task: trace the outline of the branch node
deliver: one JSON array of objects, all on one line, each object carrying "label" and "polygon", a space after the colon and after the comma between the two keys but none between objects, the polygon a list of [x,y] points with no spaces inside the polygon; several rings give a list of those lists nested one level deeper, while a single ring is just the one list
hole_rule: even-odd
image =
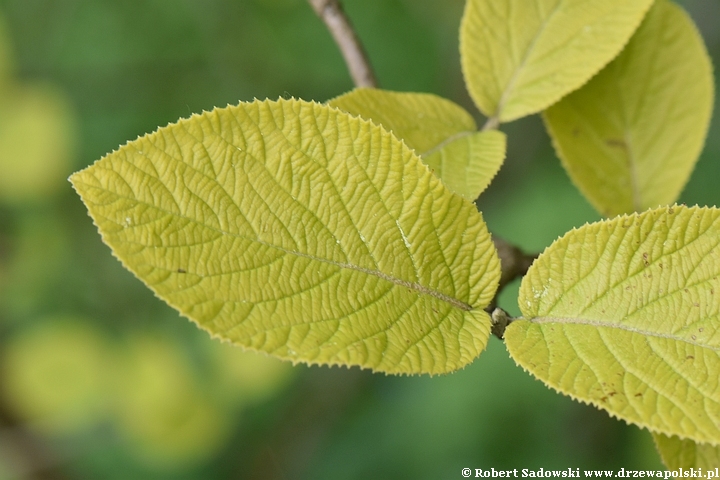
[{"label": "branch node", "polygon": [[481,131],[493,130],[498,128],[500,124],[499,118],[495,116],[488,118],[483,126],[482,125]]},{"label": "branch node", "polygon": [[491,331],[493,335],[502,340],[503,338],[506,327],[514,320],[507,312],[500,308],[496,308],[492,311],[491,316],[492,326]]}]

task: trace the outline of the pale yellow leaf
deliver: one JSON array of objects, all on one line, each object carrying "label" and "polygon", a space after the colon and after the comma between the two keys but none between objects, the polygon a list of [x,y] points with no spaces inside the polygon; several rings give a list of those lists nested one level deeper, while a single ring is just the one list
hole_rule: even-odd
[{"label": "pale yellow leaf", "polygon": [[600,213],[606,216],[632,212],[672,203],[677,199],[692,171],[702,148],[707,132],[713,105],[713,83],[712,67],[702,40],[690,18],[680,7],[666,0],[658,0],[622,54],[581,89],[569,95],[546,111],[544,117],[558,154],[574,182]]},{"label": "pale yellow leaf", "polygon": [[523,319],[515,320],[505,331],[506,345],[515,361],[549,386],[574,398],[607,410],[613,415],[658,433],[676,435],[715,445],[720,443],[720,255],[720,209],[673,206],[591,224],[570,232],[551,245],[536,261],[523,279],[519,299]]},{"label": "pale yellow leaf", "polygon": [[505,157],[506,139],[504,133],[494,130],[478,132],[474,119],[461,107],[450,101],[431,94],[393,92],[374,89],[358,89],[331,100],[328,104],[354,115],[370,120],[389,130],[415,151],[449,189],[471,201],[476,199],[487,187],[501,166]]},{"label": "pale yellow leaf", "polygon": [[652,4],[651,0],[468,0],[462,22],[460,41],[462,66],[467,86],[474,101],[485,115],[506,122],[543,110],[586,82],[617,55],[633,33]]},{"label": "pale yellow leaf", "polygon": [[248,102],[191,117],[127,144],[71,178],[107,243],[122,262],[162,298],[211,333],[251,350],[263,351],[284,359],[312,364],[354,365],[390,373],[444,373],[466,366],[485,348],[491,323],[484,309],[494,296],[499,277],[499,262],[484,222],[472,204],[448,191],[411,150],[383,128],[328,106],[294,100]]}]

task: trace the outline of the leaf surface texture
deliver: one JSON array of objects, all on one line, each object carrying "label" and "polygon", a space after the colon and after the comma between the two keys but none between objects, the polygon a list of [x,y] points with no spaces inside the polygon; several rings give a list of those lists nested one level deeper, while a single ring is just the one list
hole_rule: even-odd
[{"label": "leaf surface texture", "polygon": [[462,66],[466,83],[474,101],[484,114],[506,122],[541,111],[570,92],[580,87],[618,54],[640,23],[653,0],[468,0],[461,25],[460,45]]},{"label": "leaf surface texture", "polygon": [[712,67],[701,37],[689,16],[678,6],[666,0],[657,0],[644,21],[623,52],[590,82],[548,109],[543,116],[558,153],[573,181],[601,214],[608,216],[631,212],[673,203],[688,180],[703,146],[710,120],[714,96]]},{"label": "leaf surface texture", "polygon": [[523,317],[510,324],[505,333],[506,346],[515,361],[549,386],[574,398],[607,410],[613,415],[656,432],[716,445],[720,442],[720,312],[720,209],[674,206],[591,224],[570,232],[554,243],[538,258],[522,281],[519,302]]},{"label": "leaf surface texture", "polygon": [[496,130],[478,132],[475,121],[463,108],[452,102],[432,94],[391,92],[375,89],[356,89],[327,103],[349,113],[372,121],[388,129],[415,151],[448,188],[472,202],[485,190],[500,168],[505,158],[506,134]]},{"label": "leaf surface texture", "polygon": [[384,129],[330,107],[296,100],[249,102],[193,116],[133,141],[70,178],[107,243],[119,259],[163,299],[212,334],[252,350],[263,351],[284,359],[312,364],[353,365],[391,373],[444,373],[460,368],[477,357],[486,345],[491,322],[483,309],[493,297],[499,277],[499,262],[482,218],[473,205],[448,191],[411,150]]}]

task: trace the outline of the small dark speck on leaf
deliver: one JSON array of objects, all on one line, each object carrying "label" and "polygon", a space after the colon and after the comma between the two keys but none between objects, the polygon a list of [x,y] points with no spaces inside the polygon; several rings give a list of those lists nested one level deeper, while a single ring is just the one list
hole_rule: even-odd
[{"label": "small dark speck on leaf", "polygon": [[186,273],[186,270],[182,269],[178,268],[180,269],[177,269],[177,273],[181,273],[182,274]]},{"label": "small dark speck on leaf", "polygon": [[695,357],[691,355],[688,355],[686,358],[686,359],[693,360]]},{"label": "small dark speck on leaf", "polygon": [[625,150],[627,150],[627,145],[625,141],[621,139],[607,139],[605,142],[608,146],[618,148]]},{"label": "small dark speck on leaf", "polygon": [[642,393],[637,393],[633,396],[638,397],[642,397]]}]

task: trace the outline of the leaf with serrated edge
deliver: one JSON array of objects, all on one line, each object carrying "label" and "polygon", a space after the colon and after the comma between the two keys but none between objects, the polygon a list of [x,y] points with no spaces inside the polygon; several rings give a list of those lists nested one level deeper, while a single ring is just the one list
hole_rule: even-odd
[{"label": "leaf with serrated edge", "polygon": [[534,262],[521,284],[519,304],[523,317],[511,323],[505,333],[506,346],[515,361],[547,385],[578,400],[603,408],[613,415],[658,433],[674,435],[716,445],[720,442],[720,262],[720,209],[674,206],[590,224],[568,233],[554,243]]},{"label": "leaf with serrated edge", "polygon": [[483,311],[494,295],[499,277],[499,262],[484,222],[473,205],[448,191],[411,150],[382,128],[327,106],[296,100],[249,102],[196,115],[133,141],[70,178],[107,243],[120,260],[163,299],[213,335],[255,351],[263,351],[284,359],[311,364],[354,365],[390,373],[445,373],[463,367],[479,355],[486,345],[490,328],[489,316]]},{"label": "leaf with serrated edge", "polygon": [[539,0],[532,2],[525,0],[468,0],[461,24],[460,44],[462,68],[467,86],[475,103],[485,115],[506,122],[541,111],[586,82],[618,54],[631,36],[652,4],[652,0]]},{"label": "leaf with serrated edge", "polygon": [[704,143],[710,120],[713,102],[713,84],[712,67],[701,37],[689,16],[678,6],[666,0],[657,0],[640,27],[623,52],[590,82],[548,109],[543,115],[558,155],[573,181],[601,214],[609,216],[641,210],[675,202],[691,173]]},{"label": "leaf with serrated edge", "polygon": [[705,470],[714,469],[720,466],[720,446],[713,446],[706,444],[700,444],[688,439],[681,439],[676,436],[671,437],[661,434],[653,434],[654,441],[663,462],[668,469],[672,470],[676,470],[680,468],[701,468]]},{"label": "leaf with serrated edge", "polygon": [[478,132],[475,121],[463,108],[452,102],[432,94],[397,92],[360,88],[331,100],[327,104],[374,122],[389,130],[413,149],[449,189],[471,201],[475,199],[485,190],[500,168],[505,158],[506,138],[504,133],[494,130]]}]

